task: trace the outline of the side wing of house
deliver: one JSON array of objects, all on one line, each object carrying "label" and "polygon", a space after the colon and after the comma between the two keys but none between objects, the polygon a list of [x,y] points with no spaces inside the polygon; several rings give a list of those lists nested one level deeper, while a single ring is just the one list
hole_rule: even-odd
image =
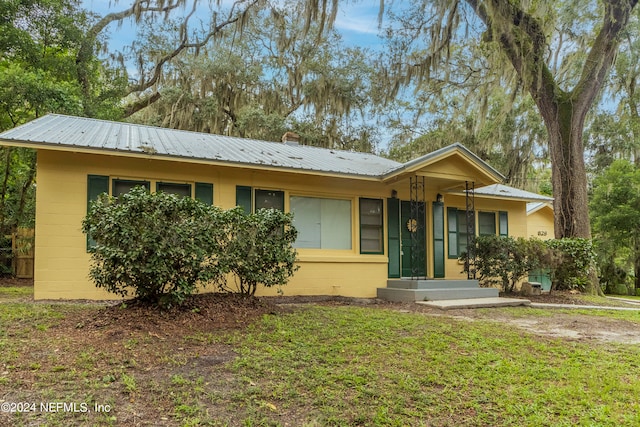
[{"label": "side wing of house", "polygon": [[527,204],[527,237],[538,238],[544,240],[546,240],[554,238],[554,214],[553,209],[550,203],[540,202],[532,202]]}]

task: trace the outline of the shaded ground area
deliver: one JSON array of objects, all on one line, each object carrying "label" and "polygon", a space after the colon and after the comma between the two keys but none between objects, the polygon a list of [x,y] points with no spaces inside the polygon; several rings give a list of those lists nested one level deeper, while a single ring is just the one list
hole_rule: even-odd
[{"label": "shaded ground area", "polygon": [[[335,306],[348,305],[404,313],[415,312],[427,316],[453,318],[471,322],[483,320],[495,322],[497,327],[512,325],[542,337],[553,336],[576,341],[640,343],[640,313],[626,314],[627,318],[604,317],[576,312],[525,308],[452,310],[445,312],[416,304],[392,303],[378,300],[337,297],[286,297],[250,298],[234,295],[206,294],[193,296],[183,307],[160,311],[135,302],[85,304],[40,302],[29,306],[34,310],[24,314],[17,311],[6,333],[8,347],[5,364],[0,366],[0,401],[58,401],[95,402],[117,408],[117,420],[107,412],[73,414],[79,425],[176,425],[176,419],[185,418],[202,406],[214,409],[216,419],[229,420],[230,425],[239,425],[241,420],[236,403],[250,401],[261,411],[274,411],[270,403],[251,397],[257,386],[251,379],[235,374],[229,363],[242,363],[241,350],[234,344],[231,332],[236,331],[240,334],[263,316],[277,316],[310,304]],[[585,304],[580,295],[556,293],[535,298],[541,302]],[[38,418],[12,418],[0,412],[0,425],[39,425]],[[288,411],[283,425],[300,425],[309,418],[305,410]],[[49,415],[46,425],[67,425],[70,415],[62,414],[58,417]],[[0,287],[29,287],[30,281],[0,281]],[[618,301],[601,300],[601,304],[621,305]],[[19,302],[30,299],[22,294]],[[277,374],[279,367],[273,367],[273,375]]]},{"label": "shaded ground area", "polygon": [[[354,305],[405,312],[420,312],[427,315],[451,317],[472,320],[488,320],[517,326],[535,334],[561,337],[577,340],[599,340],[626,343],[640,343],[640,329],[634,320],[640,322],[640,306],[616,300],[602,298],[585,300],[585,296],[575,293],[557,292],[525,297],[533,302],[556,304],[587,305],[606,307],[631,307],[639,309],[638,314],[629,313],[630,320],[588,315],[583,312],[574,313],[570,310],[546,310],[546,315],[541,315],[540,310],[527,308],[505,309],[470,309],[443,311],[421,305],[408,303],[394,303],[374,299],[333,296],[291,296],[248,298],[236,295],[209,294],[195,295],[184,306],[164,311],[158,311],[134,302],[125,304],[110,302],[105,303],[97,302],[97,306],[108,305],[97,309],[88,319],[84,312],[77,316],[69,315],[60,327],[64,329],[64,335],[85,334],[89,331],[106,330],[109,336],[121,336],[129,331],[141,331],[163,339],[182,334],[187,330],[211,331],[244,327],[264,315],[286,312],[304,304],[341,305]],[[27,279],[0,278],[0,287],[32,287],[34,281]],[[509,297],[518,297],[518,295],[505,295]]]}]

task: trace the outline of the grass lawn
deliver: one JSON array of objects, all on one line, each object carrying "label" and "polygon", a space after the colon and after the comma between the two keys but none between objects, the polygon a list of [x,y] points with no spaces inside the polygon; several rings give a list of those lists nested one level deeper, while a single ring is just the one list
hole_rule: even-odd
[{"label": "grass lawn", "polygon": [[[411,312],[394,305],[370,306],[306,304],[287,307],[260,316],[242,328],[213,327],[209,321],[182,323],[186,317],[175,319],[176,329],[154,314],[142,314],[138,321],[101,324],[103,307],[95,304],[48,304],[19,301],[0,303],[0,405],[11,402],[37,405],[16,413],[0,413],[0,425],[46,425],[287,426],[640,426],[640,379],[635,371],[640,364],[640,347],[633,345],[543,337],[503,323],[484,319],[466,320],[438,312]],[[503,318],[548,316],[549,310],[517,309],[484,310],[482,315],[498,314]],[[623,320],[633,327],[640,327],[640,314],[624,316]],[[590,313],[580,314],[588,321]]]}]

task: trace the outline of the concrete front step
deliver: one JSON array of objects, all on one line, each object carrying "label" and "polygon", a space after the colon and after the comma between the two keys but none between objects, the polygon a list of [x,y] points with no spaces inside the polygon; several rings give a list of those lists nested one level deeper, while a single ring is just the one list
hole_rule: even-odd
[{"label": "concrete front step", "polygon": [[417,301],[416,303],[445,310],[469,308],[487,308],[513,306],[527,306],[532,305],[530,301],[525,299],[507,298],[502,298],[497,297],[493,298],[482,298],[464,299],[435,301]]},{"label": "concrete front step", "polygon": [[461,288],[479,288],[478,280],[456,280],[434,279],[419,280],[411,279],[391,279],[387,281],[387,288],[400,289],[438,289]]},{"label": "concrete front step", "polygon": [[477,287],[463,288],[418,289],[397,289],[396,288],[377,288],[377,297],[388,301],[399,302],[412,302],[428,300],[448,300],[498,297],[498,290],[494,288],[481,288]]}]

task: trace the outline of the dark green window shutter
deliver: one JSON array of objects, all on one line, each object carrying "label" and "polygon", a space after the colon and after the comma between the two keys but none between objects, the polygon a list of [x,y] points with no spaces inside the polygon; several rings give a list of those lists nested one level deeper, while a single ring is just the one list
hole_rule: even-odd
[{"label": "dark green window shutter", "polygon": [[[97,199],[100,194],[104,193],[108,193],[109,189],[109,176],[93,175],[88,175],[87,188],[87,213],[89,209],[91,202]],[[87,250],[95,245],[95,241],[89,236],[87,236]]]},{"label": "dark green window shutter", "polygon": [[500,211],[499,214],[499,235],[502,236],[508,236],[508,212],[504,211]]},{"label": "dark green window shutter", "polygon": [[195,185],[195,199],[200,201],[208,205],[213,205],[213,184],[196,182]]},{"label": "dark green window shutter", "polygon": [[434,251],[434,278],[445,278],[445,266],[444,243],[444,204],[441,202],[433,202],[432,206],[433,212],[433,229]]},{"label": "dark green window shutter", "polygon": [[448,258],[458,258],[458,220],[457,222],[458,210],[455,208],[447,208],[448,239]]},{"label": "dark green window shutter", "polygon": [[388,250],[389,254],[388,275],[389,278],[401,278],[400,265],[400,203],[399,199],[393,198],[389,198],[387,201],[388,239]]},{"label": "dark green window shutter", "polygon": [[236,186],[236,206],[240,206],[244,209],[245,213],[252,213],[252,188],[248,186]]}]

